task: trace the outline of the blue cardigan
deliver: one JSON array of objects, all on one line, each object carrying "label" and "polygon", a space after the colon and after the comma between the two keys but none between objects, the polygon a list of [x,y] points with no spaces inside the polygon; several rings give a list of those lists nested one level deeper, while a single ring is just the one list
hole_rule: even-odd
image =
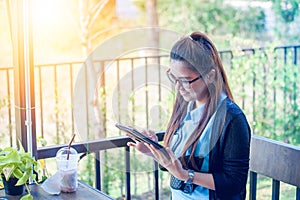
[{"label": "blue cardigan", "polygon": [[[228,98],[225,98],[217,112],[213,127],[211,139],[211,148],[209,164],[209,173],[212,173],[215,184],[215,191],[211,190],[209,191],[210,200],[232,200],[245,199],[246,195],[246,184],[248,175],[249,165],[251,131],[245,115],[239,107]],[[216,117],[218,116],[225,116],[225,122],[223,117]]]}]

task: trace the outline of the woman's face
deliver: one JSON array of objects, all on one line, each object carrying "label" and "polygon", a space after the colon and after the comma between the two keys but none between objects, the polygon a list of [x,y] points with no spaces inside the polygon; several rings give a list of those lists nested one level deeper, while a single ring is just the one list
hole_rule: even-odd
[{"label": "woman's face", "polygon": [[[204,77],[201,76],[200,73],[196,73],[186,66],[186,63],[181,61],[171,60],[170,65],[169,76],[176,80],[176,84],[175,87],[176,89],[187,102],[192,101],[196,101],[197,105],[200,105],[206,102],[208,91],[207,87],[204,81]],[[192,83],[188,83],[187,81],[193,81]],[[184,85],[181,81],[185,82]]]}]

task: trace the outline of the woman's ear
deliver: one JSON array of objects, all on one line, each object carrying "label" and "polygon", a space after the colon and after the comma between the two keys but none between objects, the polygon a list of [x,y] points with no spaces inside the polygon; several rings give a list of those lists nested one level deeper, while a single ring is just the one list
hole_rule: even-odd
[{"label": "woman's ear", "polygon": [[215,69],[212,69],[206,76],[208,84],[209,83],[213,83],[216,77],[216,73]]}]

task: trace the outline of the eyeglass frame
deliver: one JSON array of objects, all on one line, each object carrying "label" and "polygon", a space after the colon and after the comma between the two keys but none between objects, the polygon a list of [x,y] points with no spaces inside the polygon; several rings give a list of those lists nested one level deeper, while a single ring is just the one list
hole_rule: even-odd
[{"label": "eyeglass frame", "polygon": [[204,77],[201,74],[197,77],[189,81],[187,80],[183,80],[175,78],[175,76],[168,70],[166,73],[168,78],[172,84],[176,85],[176,84],[178,81],[180,85],[187,89],[191,88],[191,84],[196,81]]}]

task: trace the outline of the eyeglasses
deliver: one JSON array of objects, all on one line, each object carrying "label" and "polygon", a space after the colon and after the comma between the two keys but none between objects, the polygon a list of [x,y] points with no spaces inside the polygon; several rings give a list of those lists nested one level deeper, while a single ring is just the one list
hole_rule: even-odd
[{"label": "eyeglasses", "polygon": [[167,72],[167,76],[171,83],[175,85],[178,81],[180,85],[186,89],[189,89],[191,84],[196,81],[202,78],[202,75],[200,75],[197,77],[189,81],[187,80],[177,79],[173,74],[168,71]]}]

